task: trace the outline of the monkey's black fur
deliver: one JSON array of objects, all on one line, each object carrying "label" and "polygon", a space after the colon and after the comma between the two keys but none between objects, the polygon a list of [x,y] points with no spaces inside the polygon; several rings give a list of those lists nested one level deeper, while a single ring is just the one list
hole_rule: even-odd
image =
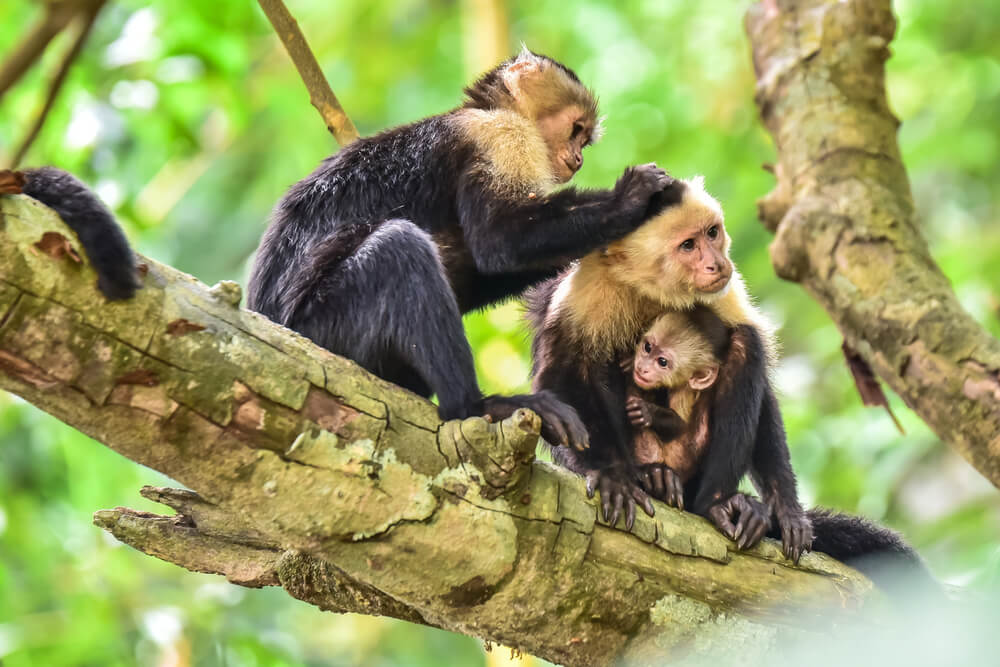
[{"label": "monkey's black fur", "polygon": [[329,350],[348,357],[378,375],[422,395],[438,394],[441,418],[449,419],[487,413],[499,418],[522,405],[536,410],[543,418],[543,436],[554,442],[585,446],[587,435],[575,412],[549,395],[483,398],[477,385],[471,350],[464,335],[461,314],[519,294],[528,287],[550,277],[570,261],[631,231],[654,212],[646,210],[651,194],[662,189],[668,177],[650,165],[628,169],[612,190],[583,191],[568,187],[552,194],[507,192],[475,142],[460,131],[461,115],[470,109],[491,110],[496,106],[499,69],[483,78],[490,86],[474,85],[463,108],[353,142],[322,163],[313,173],[292,187],[278,205],[257,253],[248,288],[248,307],[303,334]]},{"label": "monkey's black fur", "polygon": [[69,173],[53,167],[42,167],[23,171],[26,181],[22,189],[23,193],[52,208],[77,235],[88,259],[98,274],[98,287],[109,300],[129,299],[141,285],[137,275],[135,254],[130,247],[124,234],[111,213],[85,185]]}]

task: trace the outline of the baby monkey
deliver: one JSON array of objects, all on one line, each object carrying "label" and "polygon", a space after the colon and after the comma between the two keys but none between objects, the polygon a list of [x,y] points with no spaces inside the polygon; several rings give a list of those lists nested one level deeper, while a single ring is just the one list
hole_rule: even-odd
[{"label": "baby monkey", "polygon": [[[685,506],[685,485],[690,498],[697,494],[701,464],[708,448],[712,398],[709,394],[719,377],[720,361],[729,343],[730,332],[723,322],[707,307],[699,307],[689,312],[669,312],[659,317],[641,338],[634,355],[622,360],[622,369],[630,376],[627,389],[626,412],[633,429],[632,442],[639,484],[650,495],[680,509]],[[724,503],[715,505],[707,517],[742,549],[756,544],[769,529],[770,511],[763,503],[742,493],[735,493]]]}]

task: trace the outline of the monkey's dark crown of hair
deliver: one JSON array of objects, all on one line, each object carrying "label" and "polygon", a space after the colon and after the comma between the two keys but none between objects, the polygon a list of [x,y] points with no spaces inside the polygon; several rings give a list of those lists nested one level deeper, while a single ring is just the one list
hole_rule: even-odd
[{"label": "monkey's dark crown of hair", "polygon": [[463,90],[467,98],[462,107],[489,110],[510,107],[513,103],[513,96],[504,80],[503,72],[520,60],[531,58],[540,60],[562,72],[578,89],[581,106],[597,117],[597,98],[583,83],[573,70],[552,58],[523,48],[521,52],[500,63]]}]

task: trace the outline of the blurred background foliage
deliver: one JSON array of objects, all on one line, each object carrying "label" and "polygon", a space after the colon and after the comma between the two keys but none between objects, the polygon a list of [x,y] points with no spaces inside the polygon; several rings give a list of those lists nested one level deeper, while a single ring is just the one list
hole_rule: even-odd
[{"label": "blurred background foliage", "polygon": [[[570,64],[600,95],[608,133],[587,155],[577,184],[609,187],[626,165],[656,161],[678,176],[705,175],[709,189],[724,203],[736,261],[765,310],[782,325],[783,359],[777,378],[803,500],[874,517],[904,532],[944,581],[981,588],[995,587],[1000,569],[1000,495],[953,453],[893,396],[891,404],[907,430],[901,436],[883,412],[862,407],[842,362],[839,333],[822,310],[798,287],[775,278],[767,254],[769,235],[756,220],[755,202],[774,182],[760,165],[774,160],[774,149],[758,122],[753,100],[754,77],[741,21],[747,2],[514,1],[507,6],[510,51],[521,42]],[[62,166],[92,184],[118,215],[140,251],[212,283],[220,279],[245,280],[250,258],[275,200],[335,148],[265,17],[254,2],[173,3],[119,0],[107,4],[27,162]],[[92,511],[121,504],[160,512],[136,494],[140,485],[169,483],[4,393],[0,397],[0,654],[3,665],[67,665],[500,664],[507,661],[504,648],[486,654],[477,641],[394,621],[320,613],[277,590],[245,591],[216,577],[192,574],[122,547],[90,524]],[[994,334],[1000,334],[1000,43],[1000,5],[983,0],[958,4],[924,0],[896,0],[899,26],[888,70],[890,101],[903,123],[899,136],[927,240],[966,308]],[[462,18],[471,3],[452,0],[294,0],[290,3],[335,91],[363,135],[457,106],[463,85],[477,72],[475,23]],[[516,303],[467,317],[482,385],[488,391],[521,392],[528,387],[528,343]],[[0,105],[0,163],[6,163],[35,117],[50,73],[69,42],[64,34]],[[41,12],[39,1],[5,0],[0,6],[0,59]]]}]

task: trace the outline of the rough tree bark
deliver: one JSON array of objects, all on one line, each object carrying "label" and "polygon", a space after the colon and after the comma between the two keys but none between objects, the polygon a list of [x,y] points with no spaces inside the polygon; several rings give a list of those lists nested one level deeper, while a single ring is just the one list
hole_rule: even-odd
[{"label": "rough tree bark", "polygon": [[602,523],[579,478],[533,459],[539,431],[538,417],[525,410],[497,425],[478,418],[441,424],[431,403],[380,380],[258,315],[239,309],[239,286],[224,282],[210,289],[178,271],[147,260],[144,287],[130,302],[105,303],[94,287],[95,276],[74,248],[77,240],[47,208],[23,196],[0,196],[0,385],[128,457],[170,476],[189,490],[146,488],[143,494],[178,511],[175,516],[158,516],[122,508],[96,512],[95,523],[139,550],[195,571],[222,574],[235,583],[251,587],[280,585],[297,598],[326,610],[391,616],[488,639],[570,665],[603,664],[620,655],[651,661],[654,654],[702,649],[719,635],[725,647],[773,641],[779,631],[849,618],[872,598],[870,581],[819,553],[806,555],[798,567],[783,559],[774,541],[743,554],[702,519],[658,504],[655,520],[640,514],[632,534]]},{"label": "rough tree bark", "polygon": [[994,485],[1000,486],[1000,344],[961,308],[946,277],[935,264],[922,237],[896,138],[898,122],[888,106],[883,71],[896,25],[889,0],[765,0],[752,6],[746,19],[758,81],[756,99],[764,122],[778,149],[777,188],[759,203],[761,220],[777,233],[770,252],[779,276],[800,283],[826,309],[846,339],[905,402]]}]

